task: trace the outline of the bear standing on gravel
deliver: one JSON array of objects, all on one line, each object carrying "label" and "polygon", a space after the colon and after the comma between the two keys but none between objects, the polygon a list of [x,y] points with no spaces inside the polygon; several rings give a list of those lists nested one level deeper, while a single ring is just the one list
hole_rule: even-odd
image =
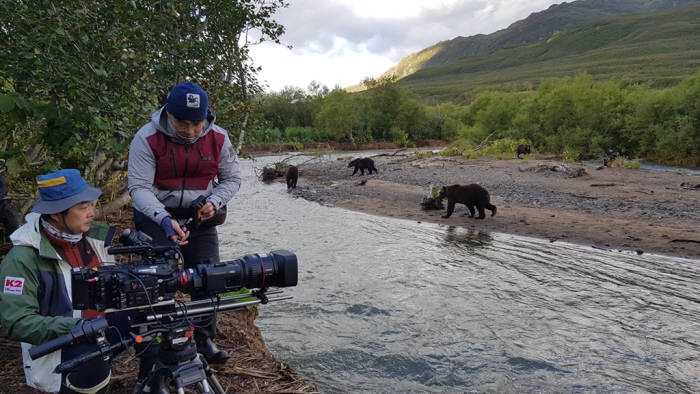
[{"label": "bear standing on gravel", "polygon": [[490,204],[490,197],[488,191],[478,184],[460,185],[456,184],[454,185],[443,186],[437,198],[441,200],[447,198],[448,202],[447,213],[441,218],[449,218],[453,212],[457,202],[463,204],[470,210],[470,217],[474,218],[475,212],[475,206],[479,213],[478,219],[485,219],[485,209],[489,209],[492,213],[493,217],[496,213],[496,206]]},{"label": "bear standing on gravel", "polygon": [[286,178],[287,189],[290,190],[296,188],[297,184],[298,176],[298,168],[292,165],[288,167],[285,178]]},{"label": "bear standing on gravel", "polygon": [[360,158],[352,160],[348,165],[348,168],[355,167],[354,172],[350,175],[354,175],[359,169],[362,175],[364,175],[364,169],[368,169],[370,176],[374,170],[374,172],[379,173],[374,164],[374,161],[370,158]]}]

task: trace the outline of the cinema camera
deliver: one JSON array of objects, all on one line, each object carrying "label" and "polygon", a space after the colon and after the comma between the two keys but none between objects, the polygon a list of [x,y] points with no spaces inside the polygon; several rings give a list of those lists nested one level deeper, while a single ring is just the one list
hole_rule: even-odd
[{"label": "cinema camera", "polygon": [[[296,255],[288,251],[279,250],[264,254],[248,255],[235,260],[198,265],[194,268],[183,269],[183,261],[179,247],[175,244],[165,246],[153,245],[150,237],[143,233],[125,230],[119,240],[126,246],[112,247],[107,252],[113,255],[139,255],[140,259],[128,263],[92,268],[75,268],[72,273],[72,292],[73,308],[77,310],[92,309],[109,312],[127,311],[132,338],[121,339],[119,344],[106,341],[107,321],[103,318],[82,321],[70,333],[29,349],[30,357],[36,359],[72,343],[83,341],[98,344],[98,350],[60,364],[54,372],[63,373],[98,357],[108,360],[115,352],[132,345],[151,350],[146,370],[142,366],[135,392],[158,390],[166,386],[164,378],[174,382],[180,393],[183,387],[196,384],[206,392],[224,392],[203,358],[198,356],[192,334],[193,328],[206,323],[218,312],[240,310],[250,305],[292,298],[281,294],[281,290],[269,290],[268,287],[288,287],[297,285],[298,265]],[[198,300],[183,302],[175,300],[177,291],[197,295]],[[254,289],[244,294],[225,294],[243,289]]]},{"label": "cinema camera", "polygon": [[[200,264],[196,268],[182,269],[182,258],[178,245],[158,246],[150,244],[150,237],[140,232],[131,232],[126,230],[119,240],[127,246],[109,248],[108,253],[113,255],[134,254],[140,255],[142,259],[126,265],[105,266],[98,269],[75,269],[72,274],[73,302],[74,309],[94,309],[101,311],[118,310],[145,306],[158,305],[174,299],[176,291],[201,294],[209,296],[236,291],[242,288],[257,289],[297,286],[297,258],[293,253],[282,250],[274,251],[267,254],[248,255],[239,259],[211,264]],[[268,302],[263,298],[263,303]]]}]

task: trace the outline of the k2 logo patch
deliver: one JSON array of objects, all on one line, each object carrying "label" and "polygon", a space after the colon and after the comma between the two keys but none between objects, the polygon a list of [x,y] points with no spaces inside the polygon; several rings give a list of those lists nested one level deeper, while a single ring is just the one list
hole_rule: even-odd
[{"label": "k2 logo patch", "polygon": [[22,295],[23,287],[25,278],[5,276],[4,293],[9,294]]}]

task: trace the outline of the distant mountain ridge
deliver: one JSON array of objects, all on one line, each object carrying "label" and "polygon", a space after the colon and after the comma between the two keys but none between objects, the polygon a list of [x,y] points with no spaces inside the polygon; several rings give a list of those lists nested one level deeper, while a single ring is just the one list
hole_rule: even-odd
[{"label": "distant mountain ridge", "polygon": [[543,11],[533,13],[525,19],[516,22],[506,28],[487,35],[480,34],[468,37],[457,37],[450,40],[440,42],[403,58],[398,64],[384,73],[381,77],[392,76],[400,79],[425,69],[447,65],[469,56],[487,54],[501,49],[521,46],[545,41],[557,33],[566,32],[615,16],[646,13],[672,9],[692,4],[700,3],[700,0],[579,0],[568,3],[555,4]]},{"label": "distant mountain ridge", "polygon": [[442,66],[424,68],[399,80],[399,84],[409,88],[426,102],[435,103],[449,101],[468,104],[479,92],[486,90],[513,92],[531,90],[543,81],[554,78],[571,77],[584,72],[597,81],[624,81],[628,83],[639,83],[658,88],[671,86],[700,71],[700,2],[682,7],[650,13],[627,15],[607,18],[564,33],[556,33],[546,40],[531,44],[504,48],[484,54],[466,56]]}]

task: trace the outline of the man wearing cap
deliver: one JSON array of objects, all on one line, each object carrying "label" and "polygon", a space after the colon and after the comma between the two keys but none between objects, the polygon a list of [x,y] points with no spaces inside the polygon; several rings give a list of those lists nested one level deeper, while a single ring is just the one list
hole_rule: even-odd
[{"label": "man wearing cap", "polygon": [[[201,226],[197,228],[182,228],[186,220],[192,216],[192,203],[202,195],[206,198],[198,212],[198,219],[205,222],[223,210],[240,187],[241,179],[237,154],[230,141],[227,131],[215,124],[215,114],[209,106],[207,93],[195,83],[185,82],[174,87],[168,95],[166,105],[152,114],[151,121],[138,131],[130,145],[128,171],[128,185],[134,208],[135,227],[151,236],[155,243],[163,244],[170,241],[178,243],[181,247],[186,268],[193,268],[198,264],[219,263],[218,235],[215,226]],[[225,352],[219,350],[210,339],[215,335],[216,328],[214,320],[210,326],[194,331],[198,349],[211,363],[222,363],[229,357]],[[193,293],[193,298],[200,297]]]},{"label": "man wearing cap", "polygon": [[48,392],[72,393],[77,392],[108,392],[110,373],[110,364],[100,359],[62,375],[52,372],[58,364],[86,352],[95,350],[94,346],[79,344],[69,346],[34,360],[29,357],[28,348],[69,333],[83,319],[97,316],[97,312],[73,310],[70,289],[72,268],[94,267],[114,262],[113,256],[108,255],[107,251],[116,229],[94,221],[94,204],[101,194],[100,190],[89,186],[76,169],[65,169],[38,177],[39,199],[26,217],[26,223],[10,235],[13,246],[0,265],[0,278],[3,284],[3,290],[0,294],[0,317],[9,338],[21,342],[25,376],[29,386]]}]

